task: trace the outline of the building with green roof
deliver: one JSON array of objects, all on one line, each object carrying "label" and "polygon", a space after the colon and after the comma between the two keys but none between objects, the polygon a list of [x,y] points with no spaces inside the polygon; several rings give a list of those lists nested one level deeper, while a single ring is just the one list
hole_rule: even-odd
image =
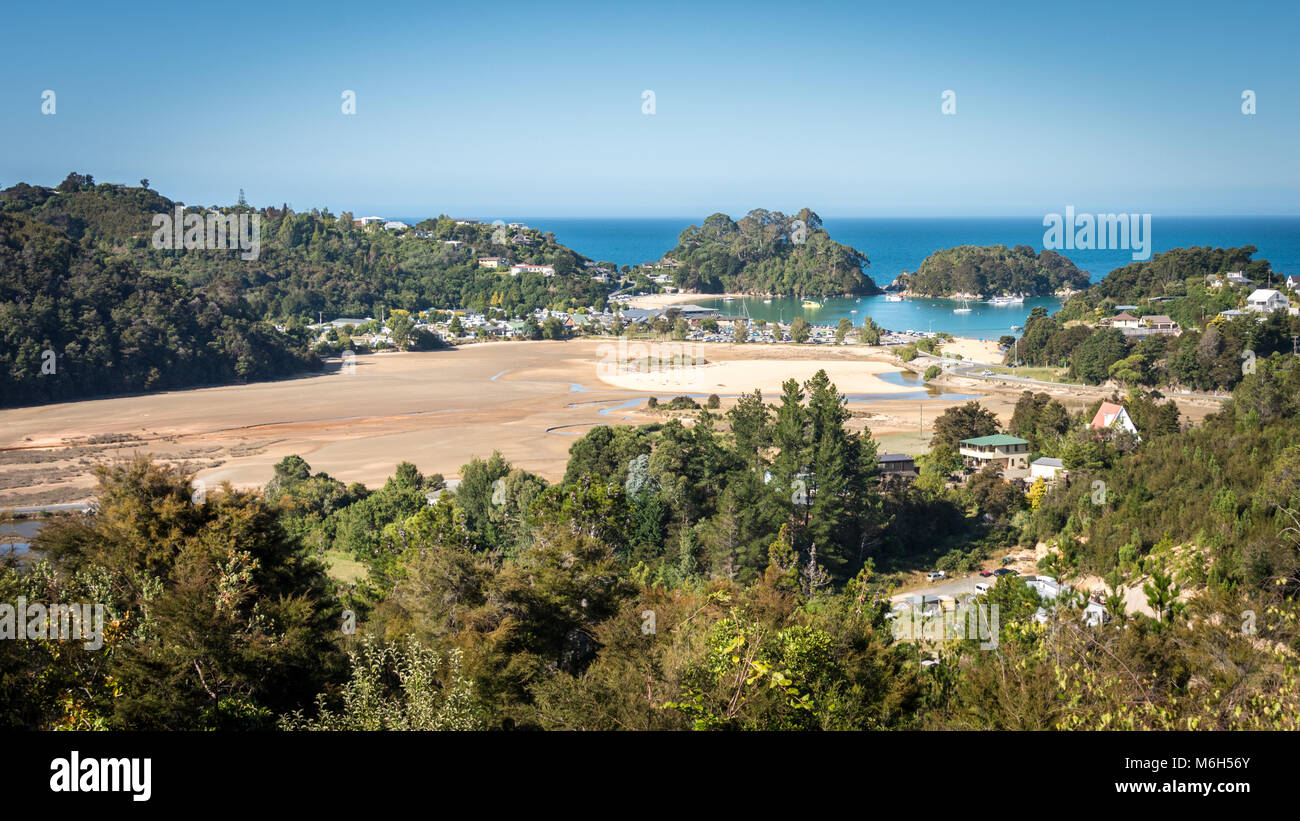
[{"label": "building with green roof", "polygon": [[1027,440],[1004,434],[993,435],[964,439],[959,442],[959,453],[966,465],[977,470],[992,464],[1004,469],[1028,469],[1029,444]]}]

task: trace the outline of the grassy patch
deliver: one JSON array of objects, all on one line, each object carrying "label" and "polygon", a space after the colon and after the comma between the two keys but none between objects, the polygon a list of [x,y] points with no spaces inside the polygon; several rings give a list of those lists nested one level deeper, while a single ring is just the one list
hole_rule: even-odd
[{"label": "grassy patch", "polygon": [[324,560],[331,578],[341,582],[354,583],[366,577],[367,569],[363,564],[342,551],[338,550],[327,550],[324,555]]},{"label": "grassy patch", "polygon": [[1063,369],[1044,367],[1021,367],[1014,370],[1004,366],[989,368],[998,374],[1016,375],[1040,381],[1060,383],[1065,383],[1069,382]]}]

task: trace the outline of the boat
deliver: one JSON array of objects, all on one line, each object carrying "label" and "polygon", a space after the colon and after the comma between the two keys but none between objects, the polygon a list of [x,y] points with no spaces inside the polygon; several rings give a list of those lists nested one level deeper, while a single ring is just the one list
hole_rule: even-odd
[{"label": "boat", "polygon": [[854,309],[849,312],[852,314],[856,314],[858,310]]},{"label": "boat", "polygon": [[772,300],[769,298],[763,300],[764,305],[765,304],[771,304]]},{"label": "boat", "polygon": [[734,297],[727,296],[723,298],[724,303],[725,302],[730,302],[734,301]]},{"label": "boat", "polygon": [[891,294],[885,297],[887,302],[903,302],[905,298],[901,295]]},{"label": "boat", "polygon": [[963,307],[953,309],[953,314],[959,314],[970,313],[972,309],[969,306],[969,302],[963,299]]},{"label": "boat", "polygon": [[818,301],[806,299],[802,301],[802,307],[807,308],[820,308],[823,306]]},{"label": "boat", "polygon": [[1017,295],[1018,296],[996,296],[987,300],[989,304],[997,306],[1007,306],[1019,304],[1023,304],[1025,297]]}]

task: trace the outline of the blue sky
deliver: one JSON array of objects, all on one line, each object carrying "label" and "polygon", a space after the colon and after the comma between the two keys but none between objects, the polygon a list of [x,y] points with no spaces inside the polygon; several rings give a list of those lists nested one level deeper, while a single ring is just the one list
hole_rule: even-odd
[{"label": "blue sky", "polygon": [[[609,3],[281,3],[230,7],[176,4],[10,4],[0,36],[0,186],[22,181],[54,185],[73,169],[119,183],[149,178],[155,190],[192,204],[229,204],[243,187],[250,202],[383,214],[620,216],[741,213],[755,207],[841,216],[1027,215],[1064,210],[1197,214],[1300,214],[1300,14],[1295,3],[1228,3],[662,3],[615,7]],[[57,114],[41,115],[41,91],[57,92]],[[1257,114],[1241,114],[1242,90],[1257,92]],[[957,114],[941,114],[941,92],[956,91]],[[356,115],[339,111],[345,88],[356,91]],[[655,91],[656,113],[642,114],[642,91]]]}]

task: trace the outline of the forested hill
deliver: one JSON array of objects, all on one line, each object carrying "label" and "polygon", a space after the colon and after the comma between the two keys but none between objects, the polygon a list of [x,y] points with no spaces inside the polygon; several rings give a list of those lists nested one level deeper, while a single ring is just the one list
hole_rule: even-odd
[{"label": "forested hill", "polygon": [[1255,282],[1265,282],[1272,267],[1267,260],[1251,260],[1257,249],[1254,245],[1235,248],[1220,248],[1202,247],[1178,248],[1156,255],[1148,261],[1135,262],[1113,270],[1093,287],[1096,296],[1123,302],[1134,302],[1155,297],[1185,295],[1187,280],[1196,280],[1202,285],[1206,276],[1225,274],[1229,272],[1242,272]]},{"label": "forested hill", "polygon": [[1021,245],[1010,248],[1004,245],[979,246],[963,245],[937,251],[931,254],[914,273],[899,277],[899,284],[917,295],[940,297],[960,294],[982,296],[1022,294],[1028,296],[1049,296],[1062,289],[1076,290],[1088,287],[1090,277],[1066,257],[1052,250],[1045,250],[1039,255],[1029,246]]},{"label": "forested hill", "polygon": [[[195,288],[220,281],[240,291],[262,318],[283,323],[326,316],[375,316],[379,307],[420,311],[432,307],[500,308],[511,315],[541,307],[560,308],[603,304],[607,289],[584,269],[587,258],[556,242],[553,234],[528,228],[499,230],[494,224],[459,224],[447,215],[421,222],[407,231],[366,230],[354,225],[352,213],[335,214],[317,209],[298,212],[287,206],[255,209],[240,205],[215,207],[227,213],[244,209],[261,217],[261,249],[257,260],[245,261],[237,253],[155,250],[151,245],[153,215],[170,212],[175,203],[146,189],[95,182],[88,176],[73,174],[56,189],[20,184],[0,192],[0,211],[23,214],[63,229],[70,238],[136,259],[141,270],[177,276]],[[476,262],[482,256],[499,256],[509,262],[552,265],[557,276],[526,273],[511,277],[507,268],[482,268]]]},{"label": "forested hill", "polygon": [[[586,258],[557,243],[552,234],[527,228],[501,229],[490,224],[462,223],[445,216],[422,222],[406,231],[366,230],[354,224],[352,215],[241,204],[194,209],[260,217],[261,243],[257,259],[243,259],[239,250],[155,250],[153,216],[173,213],[177,203],[148,188],[102,183],[74,172],[55,188],[20,183],[0,192],[0,404],[10,405],[230,381],[268,379],[320,366],[302,326],[320,317],[379,316],[381,310],[445,308],[499,309],[512,316],[544,307],[557,309],[606,304],[607,286],[593,279]],[[555,276],[478,266],[480,255],[554,267]]]},{"label": "forested hill", "polygon": [[806,208],[792,216],[756,209],[737,222],[721,212],[709,216],[701,226],[691,225],[679,235],[677,246],[664,256],[680,263],[674,274],[675,282],[684,289],[711,292],[756,293],[795,296],[878,293],[880,288],[862,271],[869,263],[866,255],[851,247],[831,240],[818,215]]},{"label": "forested hill", "polygon": [[82,246],[65,232],[23,216],[0,213],[0,406],[78,399],[105,394],[167,389],[238,380],[266,379],[320,367],[303,333],[282,333],[259,318],[240,294],[226,289],[194,290],[172,275],[142,273],[135,260]]}]

